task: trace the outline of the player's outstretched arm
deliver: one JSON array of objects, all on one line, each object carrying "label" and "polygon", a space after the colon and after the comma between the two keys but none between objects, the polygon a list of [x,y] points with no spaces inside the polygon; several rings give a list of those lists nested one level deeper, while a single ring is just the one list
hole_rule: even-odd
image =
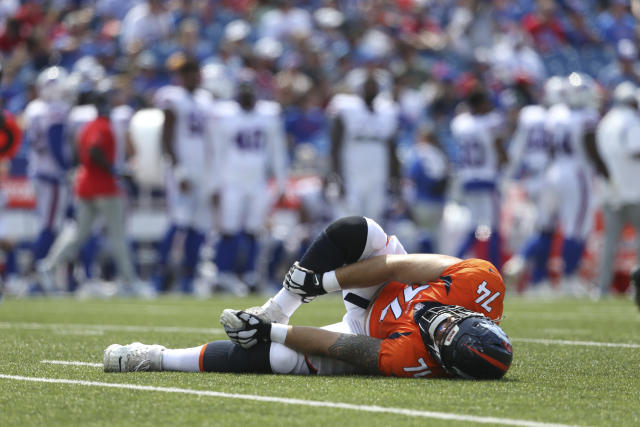
[{"label": "player's outstretched arm", "polygon": [[314,272],[301,267],[297,262],[289,271],[283,285],[288,290],[305,298],[309,298],[329,292],[348,289],[364,288],[378,285],[391,281],[398,281],[404,283],[424,283],[437,280],[446,268],[460,261],[460,259],[452,256],[436,254],[401,254],[396,255],[383,255],[359,261],[322,274]]},{"label": "player's outstretched arm", "polygon": [[250,313],[226,309],[221,316],[221,321],[227,334],[231,341],[245,349],[249,349],[261,343],[273,342],[282,344],[299,353],[323,356],[347,362],[359,368],[360,373],[367,374],[380,374],[378,367],[378,359],[382,340],[364,335],[343,334],[313,327],[291,326],[268,322]]},{"label": "player's outstretched arm", "polygon": [[378,366],[378,357],[382,340],[364,335],[343,334],[312,327],[289,326],[284,344],[288,347],[301,353],[320,355],[346,362],[360,368],[362,374],[381,375]]}]

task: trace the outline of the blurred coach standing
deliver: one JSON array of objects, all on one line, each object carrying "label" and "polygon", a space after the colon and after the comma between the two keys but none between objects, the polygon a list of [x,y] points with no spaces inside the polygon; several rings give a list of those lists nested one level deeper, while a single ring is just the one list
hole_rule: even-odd
[{"label": "blurred coach standing", "polygon": [[[597,148],[609,172],[608,193],[603,208],[605,227],[605,238],[598,283],[600,297],[608,294],[613,274],[614,262],[619,236],[625,223],[631,223],[639,234],[640,232],[640,156],[640,116],[637,109],[636,88],[631,82],[625,82],[618,85],[614,91],[614,105],[601,121],[597,129]],[[636,240],[636,263],[640,266],[640,235]]]}]

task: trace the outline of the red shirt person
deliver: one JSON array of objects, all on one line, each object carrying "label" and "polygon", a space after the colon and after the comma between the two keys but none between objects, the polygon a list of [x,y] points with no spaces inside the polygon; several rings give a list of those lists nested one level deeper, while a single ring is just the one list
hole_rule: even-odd
[{"label": "red shirt person", "polygon": [[91,199],[96,197],[113,196],[119,195],[119,188],[112,167],[115,156],[115,140],[108,117],[100,116],[84,128],[79,137],[78,146],[80,165],[75,182],[75,192],[78,197],[84,199]]}]

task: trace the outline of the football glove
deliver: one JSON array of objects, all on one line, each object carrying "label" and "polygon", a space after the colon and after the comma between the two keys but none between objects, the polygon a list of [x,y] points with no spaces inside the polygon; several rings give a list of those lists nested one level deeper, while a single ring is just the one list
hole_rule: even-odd
[{"label": "football glove", "polygon": [[315,273],[312,271],[301,266],[297,260],[287,273],[283,282],[283,287],[291,292],[300,296],[303,303],[308,303],[316,297],[327,293],[322,284],[323,274]]},{"label": "football glove", "polygon": [[249,313],[242,311],[238,311],[230,309],[225,309],[222,313],[220,321],[224,328],[227,335],[232,342],[246,349],[251,348],[259,342],[270,342],[271,323],[262,320],[258,317]]}]

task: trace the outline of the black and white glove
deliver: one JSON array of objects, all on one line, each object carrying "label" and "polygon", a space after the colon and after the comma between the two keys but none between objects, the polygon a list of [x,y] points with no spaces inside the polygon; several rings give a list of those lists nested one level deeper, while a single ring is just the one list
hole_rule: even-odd
[{"label": "black and white glove", "polygon": [[328,293],[323,286],[323,273],[314,273],[314,272],[301,266],[297,260],[287,273],[283,282],[283,287],[291,292],[296,294],[302,297],[302,302],[307,303],[311,301],[317,296]]},{"label": "black and white glove", "polygon": [[230,309],[225,309],[222,313],[220,321],[224,328],[226,333],[231,341],[246,349],[250,348],[260,342],[269,342],[271,339],[271,334],[272,324],[263,320],[252,314],[242,311],[238,311]]}]

